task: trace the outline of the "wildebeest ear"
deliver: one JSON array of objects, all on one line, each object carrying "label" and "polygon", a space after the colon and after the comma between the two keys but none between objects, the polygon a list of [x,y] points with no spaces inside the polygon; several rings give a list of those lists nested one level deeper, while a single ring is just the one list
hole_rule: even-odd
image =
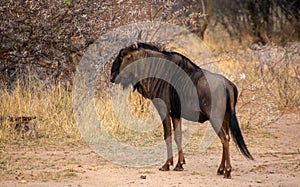
[{"label": "wildebeest ear", "polygon": [[138,49],[138,43],[136,42],[132,44],[131,47],[133,49]]}]

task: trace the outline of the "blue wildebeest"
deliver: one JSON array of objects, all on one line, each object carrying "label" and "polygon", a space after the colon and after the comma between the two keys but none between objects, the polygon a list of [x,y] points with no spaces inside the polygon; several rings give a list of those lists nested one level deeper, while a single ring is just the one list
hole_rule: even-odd
[{"label": "blue wildebeest", "polygon": [[[229,154],[229,139],[230,141],[229,130],[234,141],[243,155],[252,160],[254,159],[247,148],[239,126],[235,110],[238,94],[236,86],[222,75],[216,74],[200,68],[183,55],[176,52],[167,51],[160,47],[151,44],[139,42],[131,45],[120,50],[112,65],[111,72],[111,83],[120,83],[125,87],[133,83],[133,88],[145,97],[152,100],[162,120],[164,132],[164,137],[167,147],[167,160],[164,165],[160,168],[161,172],[170,170],[170,165],[173,165],[172,140],[172,128],[171,124],[173,124],[174,134],[174,138],[178,148],[178,162],[174,169],[176,171],[182,171],[185,163],[185,159],[183,154],[182,145],[181,118],[202,123],[209,120],[220,139],[223,146],[223,153],[221,163],[217,171],[218,174],[222,175],[226,178],[231,178],[231,166]],[[191,87],[187,86],[189,79],[196,91],[196,95],[191,94]],[[164,102],[165,109],[157,102],[156,97]],[[177,69],[170,69],[170,63],[176,65]],[[134,62],[139,62],[140,66],[133,66],[129,68]],[[153,72],[161,72],[159,76],[153,75]],[[138,78],[143,74],[148,74],[143,78]],[[188,79],[181,75],[182,70]],[[194,107],[196,103],[199,107]],[[158,77],[161,76],[166,78]]]}]

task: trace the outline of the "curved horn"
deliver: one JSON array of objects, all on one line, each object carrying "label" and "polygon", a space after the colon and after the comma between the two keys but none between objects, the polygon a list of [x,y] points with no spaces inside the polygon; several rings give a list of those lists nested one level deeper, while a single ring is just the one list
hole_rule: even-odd
[{"label": "curved horn", "polygon": [[141,40],[142,36],[142,31],[141,29],[137,37],[138,40]]}]

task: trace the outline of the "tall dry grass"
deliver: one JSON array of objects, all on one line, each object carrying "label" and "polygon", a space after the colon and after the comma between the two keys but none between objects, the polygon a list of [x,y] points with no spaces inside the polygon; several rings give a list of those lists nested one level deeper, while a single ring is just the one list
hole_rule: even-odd
[{"label": "tall dry grass", "polygon": [[[110,95],[110,91],[101,89],[97,94],[96,106],[98,115],[100,120],[101,124],[110,135],[118,140],[118,141],[126,143],[133,146],[150,146],[154,144],[163,140],[163,128],[159,117],[155,109],[150,100],[144,98],[137,92],[133,92],[128,90],[123,92],[119,86],[119,90],[113,92],[114,98]],[[146,124],[148,128],[140,125],[141,123]],[[118,98],[116,102],[111,100]]]},{"label": "tall dry grass", "polygon": [[248,129],[255,126],[265,126],[279,119],[283,114],[292,110],[299,110],[300,108],[300,54],[300,42],[294,42],[284,47],[278,46],[270,46],[262,47],[257,50],[246,49],[219,55],[220,67],[225,75],[230,79],[238,86],[239,92],[237,111],[243,128]]},{"label": "tall dry grass", "polygon": [[[24,87],[18,84],[13,91],[4,90],[0,90],[0,114],[1,118],[0,127],[0,140],[1,144],[17,144],[21,145],[34,144],[50,144],[73,143],[77,143],[81,141],[81,137],[74,119],[72,111],[72,94],[61,87],[63,86],[58,85],[50,89],[45,90],[41,90],[41,86],[37,85],[32,85],[29,87]],[[37,118],[32,120],[27,124],[28,129],[16,130],[16,122],[9,119],[14,118],[22,116],[35,117]]]}]

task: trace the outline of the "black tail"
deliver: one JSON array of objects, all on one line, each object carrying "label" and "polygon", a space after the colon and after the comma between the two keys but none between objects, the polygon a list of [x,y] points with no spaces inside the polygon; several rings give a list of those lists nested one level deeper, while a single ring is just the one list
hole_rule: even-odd
[{"label": "black tail", "polygon": [[230,98],[231,98],[229,94],[227,94],[228,98],[227,108],[229,116],[229,128],[231,132],[232,137],[234,141],[237,145],[239,149],[245,157],[250,158],[248,159],[254,160],[254,159],[247,148],[241,131],[239,125],[236,115],[232,108],[233,107],[235,106],[237,95],[237,89],[235,89],[234,92],[234,98],[233,106],[231,106]]}]

